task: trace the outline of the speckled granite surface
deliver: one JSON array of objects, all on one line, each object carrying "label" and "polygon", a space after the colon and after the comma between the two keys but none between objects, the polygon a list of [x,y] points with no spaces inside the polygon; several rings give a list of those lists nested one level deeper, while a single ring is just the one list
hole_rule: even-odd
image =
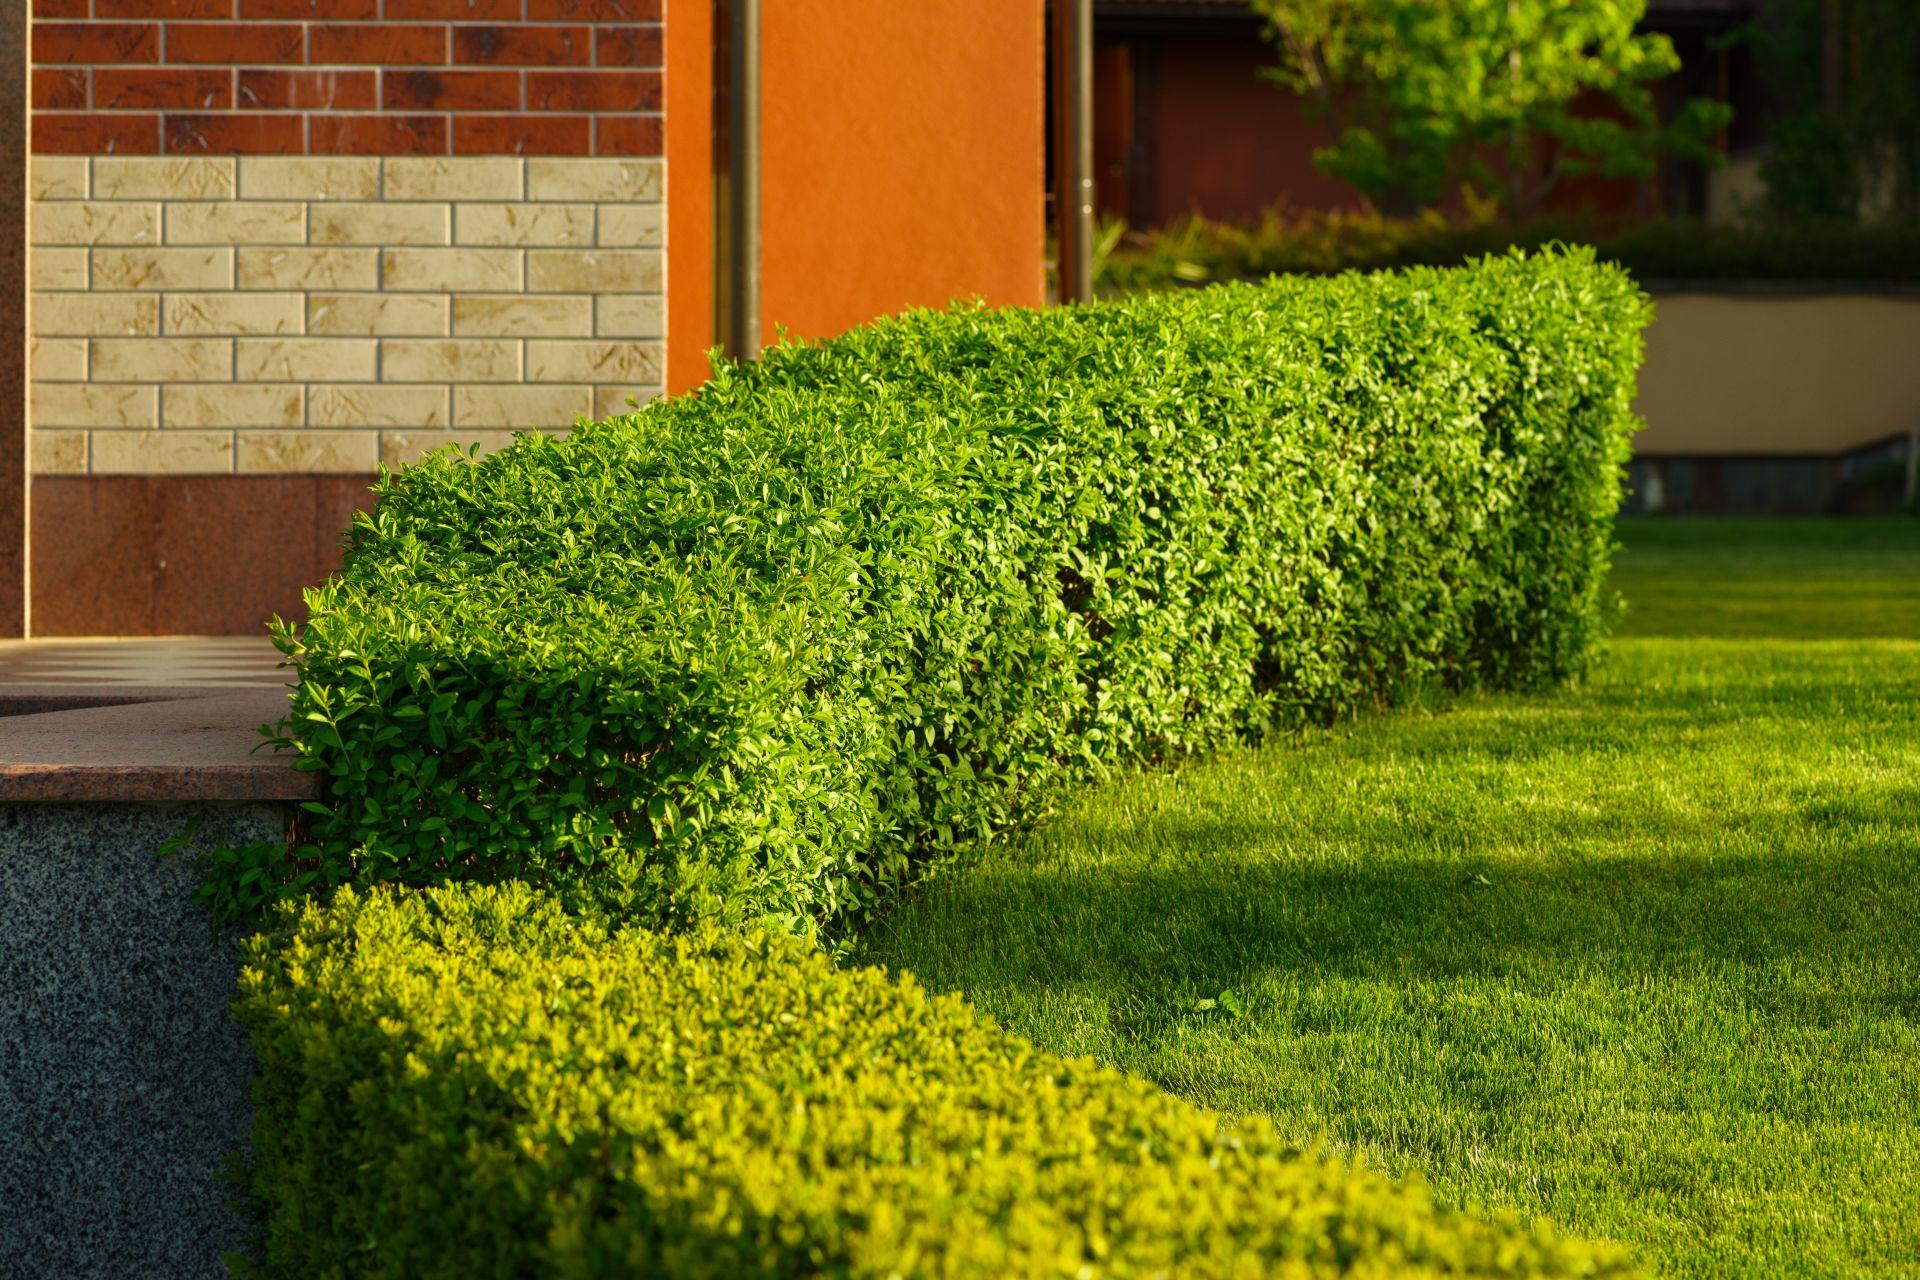
[{"label": "speckled granite surface", "polygon": [[0,804],[0,1275],[13,1278],[140,1277],[147,1279],[223,1276],[222,1252],[244,1245],[247,1225],[231,1204],[236,1191],[219,1177],[225,1159],[246,1149],[252,1060],[244,1033],[227,1015],[235,976],[235,946],[215,941],[204,913],[190,901],[197,874],[183,859],[155,860],[152,852],[198,814],[206,815],[199,841],[249,842],[284,835],[285,811],[277,805],[45,804]]}]

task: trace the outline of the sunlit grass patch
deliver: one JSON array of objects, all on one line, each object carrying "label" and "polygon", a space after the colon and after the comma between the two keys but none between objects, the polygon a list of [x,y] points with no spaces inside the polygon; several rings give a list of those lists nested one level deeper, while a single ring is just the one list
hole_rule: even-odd
[{"label": "sunlit grass patch", "polygon": [[1092,1053],[1226,1111],[1263,1113],[1300,1138],[1321,1132],[1395,1168],[1422,1168],[1447,1196],[1549,1214],[1577,1232],[1625,1240],[1667,1275],[1910,1275],[1920,1253],[1920,603],[1920,522],[1629,525],[1617,580],[1632,607],[1608,658],[1582,687],[1550,695],[1476,697],[1434,712],[1372,717],[1176,772],[1127,777],[1089,794],[1057,824],[934,885],[874,934],[871,954],[970,998],[1050,1049]]}]

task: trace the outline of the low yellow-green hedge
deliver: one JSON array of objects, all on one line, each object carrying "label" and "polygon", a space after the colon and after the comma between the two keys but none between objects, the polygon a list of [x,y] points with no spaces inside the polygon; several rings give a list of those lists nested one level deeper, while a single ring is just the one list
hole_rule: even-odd
[{"label": "low yellow-green hedge", "polygon": [[257,1167],[252,1185],[268,1230],[257,1270],[271,1276],[930,1276],[959,1277],[1580,1276],[1625,1274],[1617,1254],[1512,1220],[1484,1221],[1436,1207],[1424,1187],[1290,1147],[1261,1122],[1233,1124],[1116,1071],[1047,1054],[984,1021],[962,1002],[874,969],[848,971],[794,938],[700,930],[681,937],[608,929],[567,916],[537,891],[511,886],[343,895],[329,910],[310,905],[253,945],[239,1007],[260,1051]]}]

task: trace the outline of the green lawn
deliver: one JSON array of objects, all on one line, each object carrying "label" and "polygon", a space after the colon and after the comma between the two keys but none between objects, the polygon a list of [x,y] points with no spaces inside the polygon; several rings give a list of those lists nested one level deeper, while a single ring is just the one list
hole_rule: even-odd
[{"label": "green lawn", "polygon": [[1095,791],[1037,836],[984,855],[895,912],[868,939],[869,957],[913,970],[934,989],[955,989],[1044,1046],[1120,1064],[1227,1112],[1263,1112],[1305,1141],[1317,1136],[1395,1169],[1421,1169],[1450,1199],[1518,1208],[1633,1245],[1654,1269],[1673,1276],[1920,1275],[1920,521],[1629,523],[1616,581],[1631,605],[1606,658],[1584,686],[1551,695],[1468,698],[1438,712],[1383,715],[1171,773],[1122,779]]}]

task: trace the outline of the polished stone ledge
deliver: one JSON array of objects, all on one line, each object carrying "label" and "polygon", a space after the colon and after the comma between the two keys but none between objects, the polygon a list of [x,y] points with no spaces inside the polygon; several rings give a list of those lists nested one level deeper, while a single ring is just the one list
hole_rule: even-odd
[{"label": "polished stone ledge", "polygon": [[49,640],[0,643],[0,802],[283,802],[310,799],[319,793],[319,777],[292,769],[289,758],[266,747],[259,729],[286,714],[288,677],[277,669],[277,655],[265,639],[158,639],[154,640]]}]

